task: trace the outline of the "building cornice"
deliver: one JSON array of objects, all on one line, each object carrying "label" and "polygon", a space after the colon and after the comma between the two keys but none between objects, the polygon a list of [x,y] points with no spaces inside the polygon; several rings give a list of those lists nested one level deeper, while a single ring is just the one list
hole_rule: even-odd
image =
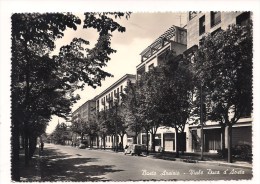
[{"label": "building cornice", "polygon": [[116,86],[125,80],[130,78],[135,79],[136,79],[136,75],[131,74],[127,74],[125,75],[118,80],[102,92],[94,98],[96,98],[96,100],[105,94],[109,91],[110,91]]}]

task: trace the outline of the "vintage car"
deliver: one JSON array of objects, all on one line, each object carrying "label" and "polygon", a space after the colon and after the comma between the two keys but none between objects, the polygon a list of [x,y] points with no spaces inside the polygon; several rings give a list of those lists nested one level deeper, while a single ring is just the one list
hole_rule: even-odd
[{"label": "vintage car", "polygon": [[142,146],[139,144],[131,144],[126,148],[125,149],[125,155],[128,154],[132,155],[136,155],[140,156],[142,153]]}]

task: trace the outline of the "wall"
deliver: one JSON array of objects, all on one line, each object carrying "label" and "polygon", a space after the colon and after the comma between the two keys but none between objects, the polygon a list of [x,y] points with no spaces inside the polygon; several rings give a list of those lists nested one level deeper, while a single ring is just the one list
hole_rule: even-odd
[{"label": "wall", "polygon": [[210,12],[205,12],[207,13],[200,13],[195,17],[191,20],[187,22],[187,47],[188,49],[194,45],[199,45],[199,40],[206,34],[199,35],[199,18],[205,15],[205,32],[208,33],[214,32],[217,29],[221,27],[221,29],[225,30],[230,24],[235,24],[236,22],[236,17],[242,13],[240,12],[221,12],[221,22],[215,26],[211,28],[210,21]]}]

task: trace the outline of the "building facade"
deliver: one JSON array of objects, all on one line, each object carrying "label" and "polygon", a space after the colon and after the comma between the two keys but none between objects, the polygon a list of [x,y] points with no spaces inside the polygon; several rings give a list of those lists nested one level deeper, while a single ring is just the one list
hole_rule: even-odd
[{"label": "building facade", "polygon": [[[199,47],[201,39],[207,34],[214,34],[218,31],[227,29],[229,25],[234,24],[245,25],[249,23],[250,19],[250,12],[214,12],[189,12],[187,17],[188,17],[186,28],[187,28],[187,49],[193,48],[195,46]],[[207,121],[203,131],[204,135],[204,150],[207,152],[217,152],[217,149],[222,149],[222,143],[223,141],[226,149],[227,147],[227,136],[223,136],[223,134],[220,125],[216,122]],[[232,145],[241,144],[245,144],[252,145],[252,121],[251,114],[246,114],[233,126],[232,141]],[[200,144],[201,140],[201,128],[196,125],[192,126],[189,126],[189,130],[187,132],[187,145],[191,145],[187,149],[187,151],[199,151],[201,146]],[[224,134],[227,135],[227,127]]]},{"label": "building facade", "polygon": [[[70,125],[80,129],[82,125],[80,124],[85,123],[86,123],[90,120],[93,119],[96,112],[96,97],[92,99],[87,101],[75,110],[72,114],[72,120],[71,118],[72,125]],[[72,140],[72,142],[78,145],[80,143],[80,139],[83,137],[84,142],[88,145],[90,145],[90,138],[86,135],[80,135],[77,133],[73,133]],[[97,141],[93,141],[95,147]]]},{"label": "building facade", "polygon": [[149,71],[149,69],[150,69],[159,65],[160,65],[163,60],[166,51],[171,50],[176,56],[183,53],[187,48],[187,33],[186,29],[175,26],[172,26],[164,33],[158,38],[150,45],[140,53],[141,57],[141,63],[136,67],[137,73],[137,79],[145,72]]},{"label": "building facade", "polygon": [[[199,12],[189,12],[187,24],[184,29],[176,26],[173,26],[157,39],[141,53],[141,62],[137,67],[137,80],[144,72],[148,72],[153,67],[160,65],[167,50],[173,50],[176,56],[189,54],[198,48],[201,40],[207,34],[214,34],[221,29],[224,30],[231,24],[236,24],[245,25],[249,23],[250,19],[250,12],[207,12],[203,13]],[[155,139],[155,148],[156,152],[159,148],[163,148],[163,150],[172,152],[176,151],[176,136],[180,136],[179,139],[181,139],[180,150],[191,152],[201,151],[201,128],[197,125],[187,125],[183,135],[178,135],[173,128],[167,127],[159,127]],[[222,148],[222,143],[223,141],[226,148],[227,146],[227,136],[223,136],[220,125],[216,122],[207,121],[204,130],[204,151],[216,153],[217,150]],[[232,145],[241,144],[245,144],[252,145],[252,120],[251,115],[247,114],[239,120],[237,124],[233,126],[232,141]],[[148,138],[151,147],[151,135],[147,138],[145,134],[141,133],[137,142],[144,145]],[[227,127],[224,134],[227,135]]]},{"label": "building facade", "polygon": [[[109,110],[116,102],[119,106],[122,102],[122,100],[120,94],[124,92],[125,87],[127,86],[129,82],[134,83],[135,83],[136,79],[136,75],[126,74],[102,92],[96,97],[96,108],[97,112],[100,112]],[[106,136],[105,141],[101,139],[101,136],[98,140],[98,144],[100,147],[104,147],[104,143],[106,148],[114,148],[115,146],[115,140],[114,136]],[[127,136],[128,135],[124,135],[122,144],[125,145],[132,142],[132,138]],[[118,138],[118,144],[120,141],[118,136]]]},{"label": "building facade", "polygon": [[[137,80],[143,73],[147,72],[154,67],[161,65],[164,60],[165,55],[168,51],[172,51],[176,57],[182,54],[187,50],[187,29],[176,26],[172,26],[164,33],[158,38],[150,45],[140,53],[141,57],[141,63],[136,67],[137,71]],[[179,139],[182,144],[179,143],[180,150],[186,151],[186,130],[182,136],[176,134],[175,129],[170,127],[159,127],[155,136],[155,152],[162,148],[165,151],[172,152],[176,151],[177,140],[176,137],[179,136]],[[138,138],[138,143],[142,144],[146,144],[147,140],[149,141],[149,145],[151,148],[151,134],[147,137],[146,133],[141,133]]]}]

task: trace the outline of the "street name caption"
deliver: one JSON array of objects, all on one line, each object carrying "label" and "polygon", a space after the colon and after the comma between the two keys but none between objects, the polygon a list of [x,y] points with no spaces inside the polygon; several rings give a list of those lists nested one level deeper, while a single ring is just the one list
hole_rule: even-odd
[{"label": "street name caption", "polygon": [[147,176],[152,175],[150,176],[159,175],[163,176],[172,175],[179,175],[183,174],[190,175],[223,175],[241,175],[245,174],[245,171],[241,169],[227,169],[223,171],[212,169],[201,170],[203,169],[196,170],[192,169],[188,170],[188,172],[183,172],[183,173],[177,170],[163,170],[162,172],[158,172],[144,169],[142,171],[142,175],[146,175]]}]

